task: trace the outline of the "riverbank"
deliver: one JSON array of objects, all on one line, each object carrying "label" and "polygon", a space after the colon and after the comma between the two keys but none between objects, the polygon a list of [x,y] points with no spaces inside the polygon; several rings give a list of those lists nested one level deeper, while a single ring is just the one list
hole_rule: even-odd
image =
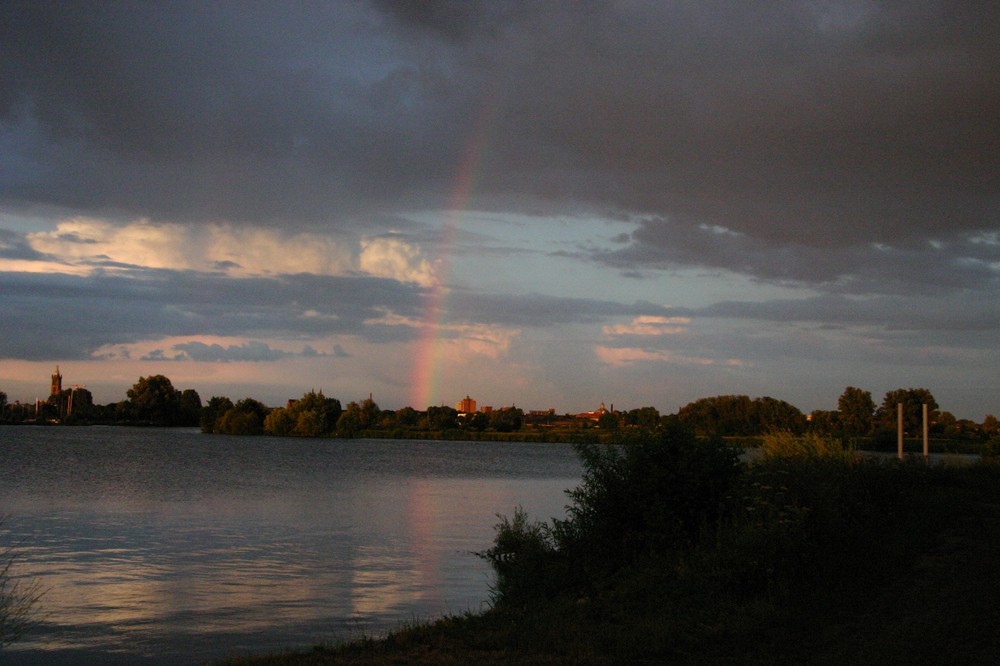
[{"label": "riverbank", "polygon": [[884,462],[845,465],[834,461],[785,461],[760,470],[742,486],[744,509],[735,518],[686,547],[681,557],[646,556],[597,581],[585,595],[556,592],[527,604],[500,603],[491,611],[406,628],[387,636],[299,653],[230,661],[226,664],[457,664],[461,663],[530,664],[696,663],[731,664],[1000,664],[1000,508],[1000,464],[980,464],[958,468]]}]

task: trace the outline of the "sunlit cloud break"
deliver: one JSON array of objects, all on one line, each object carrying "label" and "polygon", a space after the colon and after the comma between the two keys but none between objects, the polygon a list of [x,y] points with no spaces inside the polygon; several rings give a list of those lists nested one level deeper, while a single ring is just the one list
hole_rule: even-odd
[{"label": "sunlit cloud break", "polygon": [[[351,241],[340,242],[326,235],[308,232],[292,233],[280,230],[219,224],[196,226],[140,220],[122,225],[91,218],[74,218],[58,222],[55,230],[26,234],[27,245],[39,255],[39,268],[44,271],[83,274],[95,271],[124,271],[135,268],[222,273],[234,277],[254,277],[296,274],[337,275],[359,273],[427,286],[433,283],[434,269],[416,245],[391,237],[364,238],[356,247]],[[32,261],[23,259],[0,260],[0,269],[30,271]]]},{"label": "sunlit cloud break", "polygon": [[680,334],[686,332],[691,321],[690,317],[673,317],[645,315],[636,317],[628,324],[606,325],[601,329],[605,336],[623,336],[627,335],[640,336],[656,336]]}]

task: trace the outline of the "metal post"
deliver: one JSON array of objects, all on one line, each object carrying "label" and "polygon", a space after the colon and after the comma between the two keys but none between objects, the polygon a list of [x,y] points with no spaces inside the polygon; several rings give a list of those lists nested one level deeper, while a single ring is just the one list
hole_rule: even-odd
[{"label": "metal post", "polygon": [[929,457],[928,426],[928,404],[924,403],[922,407],[923,431],[923,456],[926,461]]},{"label": "metal post", "polygon": [[904,440],[903,439],[904,435],[903,422],[903,403],[897,403],[897,456],[899,460],[903,459]]}]

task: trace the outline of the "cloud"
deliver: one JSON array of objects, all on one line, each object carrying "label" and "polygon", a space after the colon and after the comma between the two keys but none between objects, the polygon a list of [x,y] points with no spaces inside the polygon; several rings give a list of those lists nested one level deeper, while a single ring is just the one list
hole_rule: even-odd
[{"label": "cloud", "polygon": [[296,11],[184,3],[100,7],[23,3],[4,21],[1,114],[5,175],[0,201],[119,211],[153,220],[281,222],[358,229],[371,225],[373,213],[444,205],[454,188],[466,148],[476,137],[483,141],[475,196],[480,202],[526,209],[569,210],[582,205],[613,213],[647,214],[690,229],[718,225],[767,244],[830,248],[988,230],[997,211],[995,184],[1000,168],[996,42],[1000,10],[991,2],[919,3],[899,0],[870,5],[830,3],[764,7],[720,2],[685,4],[558,3],[535,6],[506,3],[432,3],[404,9],[397,3],[334,3]]},{"label": "cloud", "polygon": [[77,218],[58,222],[55,230],[30,233],[25,236],[25,243],[40,257],[57,257],[69,270],[84,268],[107,270],[139,268],[204,271],[217,271],[236,276],[252,276],[309,273],[320,275],[340,275],[350,270],[352,261],[349,253],[328,237],[313,233],[289,233],[278,230],[212,224],[202,227],[152,222],[145,220],[119,225],[104,220]]},{"label": "cloud", "polygon": [[90,355],[94,358],[105,360],[121,360],[137,358],[141,361],[189,361],[207,363],[224,362],[271,362],[298,357],[313,358],[347,356],[337,344],[330,353],[318,351],[310,345],[303,345],[296,349],[274,347],[271,343],[261,341],[219,338],[202,340],[193,340],[182,338],[149,340],[117,345],[107,345],[97,349]]},{"label": "cloud", "polygon": [[719,360],[703,357],[695,357],[677,354],[667,350],[656,350],[633,347],[615,347],[598,345],[593,348],[596,356],[602,363],[615,367],[620,367],[639,364],[659,364],[704,366],[719,365],[731,367],[739,367],[747,365],[745,361],[730,358]]},{"label": "cloud", "polygon": [[372,276],[389,278],[404,282],[412,283],[427,287],[436,284],[435,272],[430,262],[421,256],[420,250],[414,245],[395,238],[374,238],[361,241],[361,250],[358,261],[360,270]]},{"label": "cloud", "polygon": [[628,324],[605,325],[602,330],[605,336],[654,336],[671,335],[686,332],[691,321],[689,317],[644,316],[636,317]]}]

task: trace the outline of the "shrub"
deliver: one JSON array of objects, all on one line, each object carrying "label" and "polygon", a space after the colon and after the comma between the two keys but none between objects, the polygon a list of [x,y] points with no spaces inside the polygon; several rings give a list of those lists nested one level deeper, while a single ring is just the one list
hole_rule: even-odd
[{"label": "shrub", "polygon": [[529,523],[521,511],[511,521],[503,520],[498,526],[495,546],[481,555],[491,563],[497,575],[496,603],[521,603],[533,594],[550,596],[559,593],[584,595],[603,586],[622,570],[642,562],[676,559],[705,529],[712,529],[723,516],[731,491],[743,468],[736,452],[717,441],[700,443],[688,430],[672,427],[656,431],[628,431],[613,445],[582,444],[575,446],[584,466],[582,484],[567,493],[572,500],[566,520],[554,520],[553,525]]},{"label": "shrub", "polygon": [[826,458],[832,458],[853,459],[856,453],[852,447],[846,446],[840,439],[814,432],[799,436],[787,431],[776,431],[763,436],[761,448],[762,452],[769,457]]}]

